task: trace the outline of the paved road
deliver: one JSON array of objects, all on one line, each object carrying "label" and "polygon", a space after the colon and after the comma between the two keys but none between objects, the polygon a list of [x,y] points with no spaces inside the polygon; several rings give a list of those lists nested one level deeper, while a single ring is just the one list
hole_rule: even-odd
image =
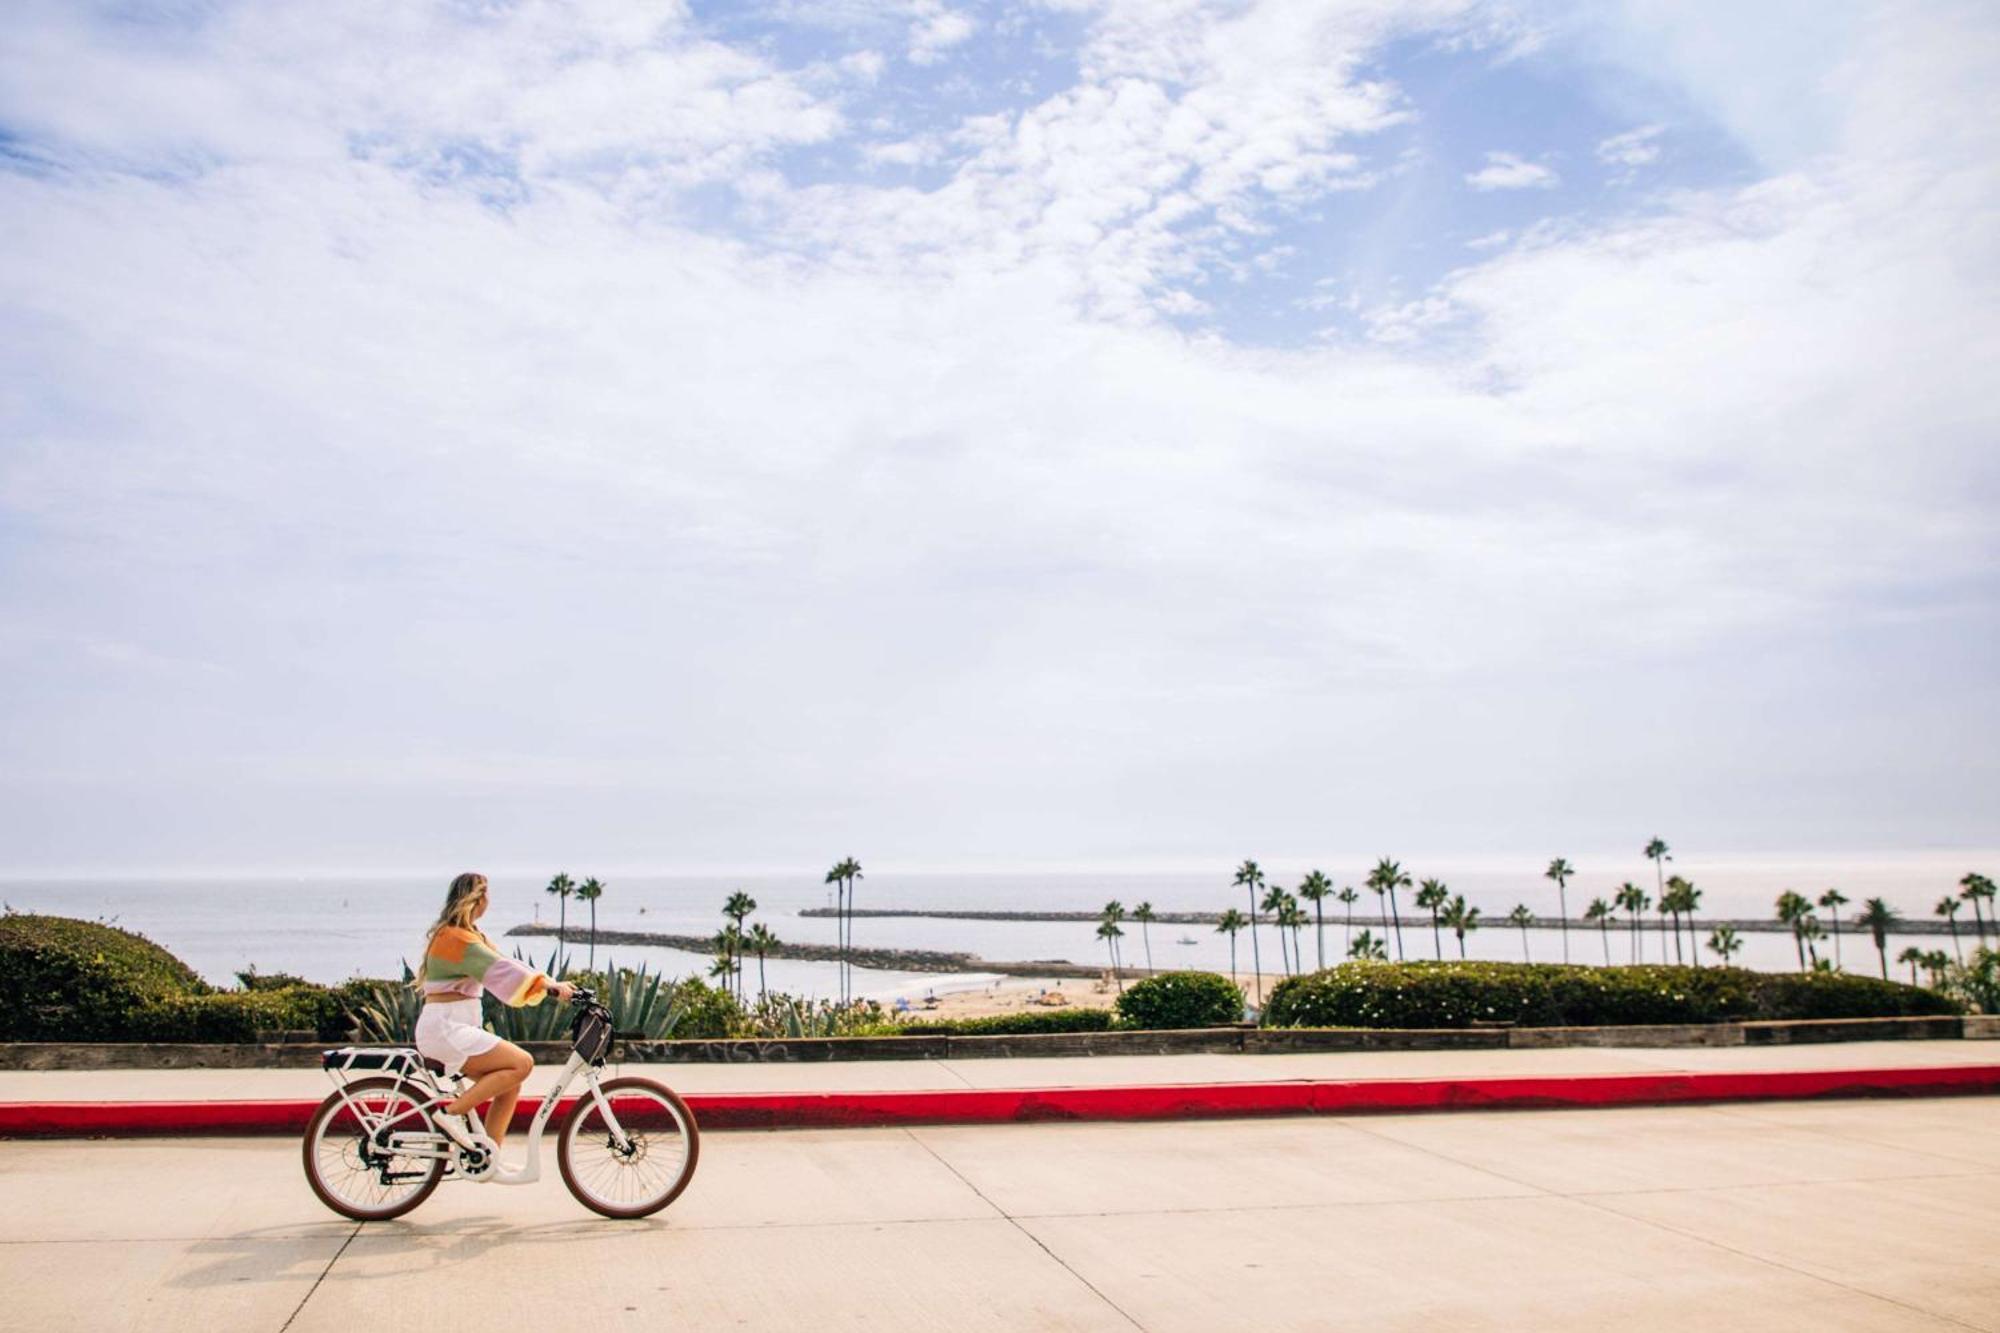
[{"label": "paved road", "polygon": [[659,1219],[613,1224],[583,1212],[553,1179],[525,1189],[450,1184],[405,1222],[354,1227],[322,1211],[303,1184],[294,1145],[279,1140],[0,1142],[0,1326],[10,1329],[352,1330],[384,1326],[940,1331],[1047,1329],[1619,1328],[1790,1329],[2000,1328],[2000,1097],[1937,1100],[1130,1124],[1045,1125],[709,1135],[691,1192]]}]

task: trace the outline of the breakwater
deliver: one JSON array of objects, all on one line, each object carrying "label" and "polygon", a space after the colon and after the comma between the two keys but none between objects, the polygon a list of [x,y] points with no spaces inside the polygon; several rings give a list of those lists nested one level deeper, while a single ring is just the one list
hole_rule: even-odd
[{"label": "breakwater", "polygon": [[[857,918],[914,918],[1001,922],[1094,923],[1103,919],[1100,911],[1016,911],[876,908],[851,910],[846,915]],[[1732,918],[1699,916],[1697,929],[1704,931],[1727,927],[1741,933],[1792,933],[1790,924],[1767,918]],[[1323,919],[1326,926],[1391,927],[1396,923],[1386,914],[1353,914],[1328,912]],[[1151,924],[1217,925],[1221,912],[1155,912]],[[1942,921],[1898,919],[1891,935],[1949,935],[1952,926]],[[1558,916],[1532,915],[1527,924],[1530,929],[1562,930],[1566,921]],[[1514,923],[1502,915],[1482,915],[1480,929],[1515,929]],[[1400,916],[1402,928],[1431,925],[1428,912],[1410,911]],[[1640,932],[1653,933],[1672,929],[1671,917],[1664,926],[1655,914],[1639,921]],[[1845,919],[1840,923],[1843,937],[1868,940],[1868,931]],[[1595,919],[1569,918],[1567,929],[1595,932],[1601,929]],[[841,914],[836,909],[814,907],[797,912],[800,917],[835,918]],[[1604,928],[1614,935],[1632,931],[1633,924],[1629,918],[1615,918]],[[1970,943],[1977,939],[1969,923],[1959,925],[1958,934]],[[1261,912],[1255,919],[1259,926],[1275,925],[1272,917]],[[1821,922],[1831,939],[1831,921],[1822,917]],[[1684,919],[1678,928],[1685,934],[1690,927]]]},{"label": "breakwater", "polygon": [[[835,945],[780,943],[766,951],[766,957],[833,962],[844,958],[854,966],[889,971],[952,973],[982,972],[1016,976],[1095,979],[1106,969],[1064,960],[987,960],[969,952],[882,948],[854,948],[843,951]],[[598,947],[622,945],[669,948],[706,956],[716,951],[713,937],[663,933],[599,929],[594,936]],[[586,928],[566,928],[537,924],[521,924],[505,932],[510,937],[557,937],[571,946],[587,945],[592,937]],[[1144,975],[1144,968],[1121,968],[1127,976]]]}]

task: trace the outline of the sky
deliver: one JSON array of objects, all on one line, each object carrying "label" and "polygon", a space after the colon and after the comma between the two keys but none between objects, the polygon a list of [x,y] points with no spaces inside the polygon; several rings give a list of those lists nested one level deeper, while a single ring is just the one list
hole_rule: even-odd
[{"label": "sky", "polygon": [[1980,3],[1381,0],[773,0],[738,4],[369,0],[340,5],[16,0],[0,42],[0,871],[592,865],[662,870],[815,866],[848,854],[885,867],[1140,866],[1345,853],[1578,854],[1666,837],[1681,851],[1882,851],[2000,846],[2000,554],[1993,367],[2000,364],[2000,14]]}]

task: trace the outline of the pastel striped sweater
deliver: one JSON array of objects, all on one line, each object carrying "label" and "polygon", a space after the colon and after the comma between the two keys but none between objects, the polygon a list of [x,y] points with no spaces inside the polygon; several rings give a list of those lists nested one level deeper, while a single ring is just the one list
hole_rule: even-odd
[{"label": "pastel striped sweater", "polygon": [[501,956],[491,941],[480,932],[447,925],[433,934],[426,953],[422,973],[422,988],[427,995],[455,994],[478,998],[483,989],[511,1008],[538,1005],[547,992],[549,978],[519,961]]}]

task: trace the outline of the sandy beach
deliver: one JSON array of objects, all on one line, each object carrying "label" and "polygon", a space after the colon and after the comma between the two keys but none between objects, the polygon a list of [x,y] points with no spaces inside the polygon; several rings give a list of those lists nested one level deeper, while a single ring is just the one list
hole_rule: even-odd
[{"label": "sandy beach", "polygon": [[[981,984],[958,989],[934,989],[936,1007],[925,1007],[926,991],[917,988],[908,993],[915,1017],[970,1018],[1019,1013],[1051,1012],[1060,1008],[1111,1008],[1120,990],[1103,979],[1014,977],[991,978]],[[1251,974],[1243,973],[1237,977],[1247,996],[1254,996]],[[1280,974],[1266,974],[1263,979],[1264,993],[1284,977]],[[1037,997],[1061,995],[1061,1005],[1042,1003]],[[1127,986],[1136,978],[1127,977]]]}]

